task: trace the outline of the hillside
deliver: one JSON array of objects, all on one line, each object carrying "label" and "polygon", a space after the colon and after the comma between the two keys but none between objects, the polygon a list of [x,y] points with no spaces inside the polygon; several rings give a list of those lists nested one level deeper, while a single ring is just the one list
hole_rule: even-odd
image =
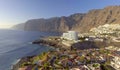
[{"label": "hillside", "polygon": [[21,29],[32,31],[30,30],[35,31],[62,31],[75,30],[79,32],[88,32],[91,28],[96,27],[100,26],[98,25],[111,24],[120,24],[119,21],[120,23],[120,6],[107,6],[109,7],[105,7],[104,9],[97,9],[91,10],[87,13],[83,14],[84,13],[78,13],[68,16],[57,17],[53,17],[48,19],[40,18],[42,19],[35,19],[29,20],[26,22],[22,24],[22,27],[18,25],[15,25],[14,28],[23,28]]}]

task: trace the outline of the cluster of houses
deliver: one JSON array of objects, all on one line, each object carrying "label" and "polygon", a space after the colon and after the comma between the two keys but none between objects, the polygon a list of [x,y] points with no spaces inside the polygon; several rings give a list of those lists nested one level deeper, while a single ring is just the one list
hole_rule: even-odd
[{"label": "cluster of houses", "polygon": [[102,25],[96,28],[92,28],[90,31],[95,33],[96,34],[115,34],[120,35],[120,25],[118,24],[104,24],[106,25]]},{"label": "cluster of houses", "polygon": [[[84,70],[82,69],[89,70],[101,70],[100,65],[100,64],[94,61],[96,61],[94,58],[93,62],[92,60],[90,64],[87,64],[87,61],[91,60],[92,58],[91,59],[89,55],[88,57],[86,52],[88,51],[86,49],[84,52],[78,51],[74,51],[70,52],[72,51],[61,50],[61,53],[59,49],[59,51],[55,51],[49,54],[49,57],[53,56],[52,57],[52,58],[47,60],[48,62],[49,60],[51,65],[54,69],[55,66],[56,70],[58,68],[59,69],[63,69],[63,70],[67,68],[71,70],[75,70],[73,69],[80,70]],[[98,66],[93,66],[96,65]],[[59,67],[60,66],[62,67]]]},{"label": "cluster of houses", "polygon": [[[101,64],[106,62],[110,60],[115,60],[111,62],[111,66],[115,67],[119,68],[120,66],[118,65],[119,64],[119,59],[120,58],[111,58],[111,51],[110,51],[103,49],[97,49],[81,50],[75,50],[69,51],[71,50],[65,50],[57,48],[60,50],[54,50],[47,52],[46,53],[39,56],[36,56],[28,60],[33,60],[29,62],[30,61],[26,61],[26,63],[30,63],[32,64],[25,64],[29,66],[27,67],[30,68],[30,66],[28,65],[33,65],[33,67],[31,67],[31,70],[33,69],[40,70],[54,69],[57,70],[67,70],[65,69],[74,70],[102,70],[101,65]],[[24,70],[23,68],[25,68],[28,66],[25,66],[21,69]],[[118,63],[114,66],[115,62]]]},{"label": "cluster of houses", "polygon": [[[102,36],[95,36],[95,35],[91,35],[86,33],[86,34],[79,34],[76,32],[75,31],[68,31],[67,33],[63,33],[63,35],[61,36],[61,39],[65,39],[70,41],[76,41],[76,42],[79,42],[81,40],[81,38],[84,38],[84,39],[82,39],[83,41],[103,41],[105,37]],[[63,41],[65,41],[63,40]],[[65,43],[65,42],[64,43]]]}]

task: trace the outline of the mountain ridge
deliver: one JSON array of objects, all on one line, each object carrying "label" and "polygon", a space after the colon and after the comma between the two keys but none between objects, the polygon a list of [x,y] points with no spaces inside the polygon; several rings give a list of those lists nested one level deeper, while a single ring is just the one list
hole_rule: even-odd
[{"label": "mountain ridge", "polygon": [[[120,6],[108,6],[102,9],[95,9],[91,10],[86,13],[76,13],[69,16],[55,17],[50,18],[46,19],[43,18],[39,19],[35,19],[29,20],[22,24],[16,25],[12,28],[18,29],[17,28],[21,29],[20,28],[23,27],[22,29],[24,30],[31,31],[55,31],[64,32],[70,30],[74,30],[80,32],[88,32],[91,28],[96,27],[100,26],[98,25],[111,24],[120,24],[119,21],[120,23]],[[20,27],[19,25],[24,25]]]}]

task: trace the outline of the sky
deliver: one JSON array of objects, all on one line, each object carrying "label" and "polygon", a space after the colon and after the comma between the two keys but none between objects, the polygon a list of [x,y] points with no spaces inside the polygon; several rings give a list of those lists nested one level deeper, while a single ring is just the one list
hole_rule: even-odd
[{"label": "sky", "polygon": [[116,5],[120,5],[120,0],[0,0],[0,28],[8,28],[14,25],[19,23],[23,23],[30,19],[46,18],[63,16],[68,16],[75,13],[85,13],[92,9],[101,9],[107,6]]}]

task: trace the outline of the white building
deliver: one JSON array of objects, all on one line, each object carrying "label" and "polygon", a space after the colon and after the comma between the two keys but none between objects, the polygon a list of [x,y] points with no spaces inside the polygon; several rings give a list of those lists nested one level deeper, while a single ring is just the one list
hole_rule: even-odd
[{"label": "white building", "polygon": [[67,33],[63,33],[62,38],[69,40],[76,40],[74,41],[78,40],[78,33],[74,31],[68,31]]}]

